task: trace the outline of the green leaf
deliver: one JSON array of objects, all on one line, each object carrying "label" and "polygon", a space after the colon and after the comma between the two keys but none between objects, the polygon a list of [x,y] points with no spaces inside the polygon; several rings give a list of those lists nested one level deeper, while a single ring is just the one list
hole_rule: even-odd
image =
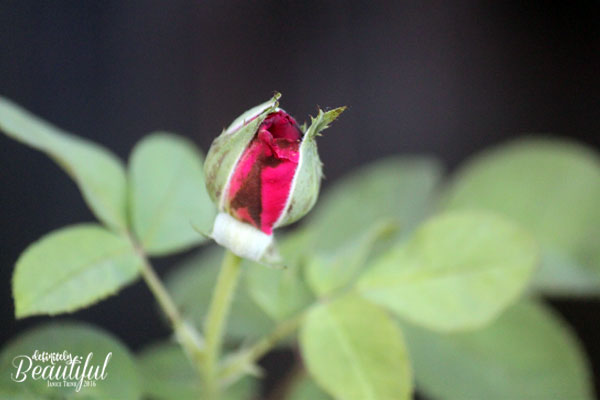
[{"label": "green leaf", "polygon": [[203,158],[192,143],[181,137],[164,133],[155,133],[148,136],[136,145],[131,155],[129,172],[131,185],[130,204],[133,228],[139,241],[148,253],[154,255],[163,255],[191,247],[207,240],[194,229],[194,227],[206,228],[208,232],[215,215],[215,208],[206,191],[202,168]]},{"label": "green leaf", "polygon": [[[438,164],[429,159],[391,158],[373,164],[361,169],[344,179],[325,194],[319,202],[307,225],[291,234],[284,237],[279,246],[286,266],[286,270],[269,269],[256,264],[249,268],[249,286],[251,295],[267,314],[279,321],[297,312],[313,302],[314,298],[304,279],[303,270],[311,255],[318,253],[322,255],[332,251],[340,251],[352,239],[359,241],[361,237],[391,220],[400,224],[402,233],[406,232],[427,213],[433,200],[434,189],[441,174]],[[353,273],[362,267],[359,262],[352,267],[343,272],[336,283],[332,282],[333,286],[341,285],[344,280],[353,277]]]},{"label": "green leaf", "polygon": [[533,280],[533,290],[555,296],[573,296],[596,295],[600,295],[600,275],[593,269],[584,267],[580,264],[572,257],[558,251],[547,248],[542,251],[542,258],[541,267],[537,272]]},{"label": "green leaf", "polygon": [[488,151],[469,161],[456,175],[446,194],[446,208],[459,209],[473,208],[490,210],[509,217],[529,229],[540,242],[543,254],[543,263],[535,285],[545,293],[556,295],[600,294],[600,202],[600,156],[591,150],[571,142],[555,140],[531,139],[517,141]]},{"label": "green leaf", "polygon": [[[153,400],[196,400],[202,398],[202,387],[198,376],[192,365],[179,346],[171,343],[161,343],[152,346],[141,353],[138,358],[139,366],[143,379],[144,394]],[[257,389],[256,381],[247,377],[227,388],[221,399],[226,400],[250,400]]]},{"label": "green leaf", "polygon": [[161,343],[146,349],[138,356],[138,365],[142,378],[144,394],[154,400],[165,399],[196,399],[201,398],[202,393],[200,384],[195,370],[191,363],[182,351],[180,347],[173,343]]},{"label": "green leaf", "polygon": [[64,312],[71,312],[94,303],[114,293],[137,278],[142,260],[138,256],[129,240],[113,233],[98,225],[92,224],[82,224],[63,228],[46,235],[28,247],[18,259],[13,276],[13,293],[17,318],[41,314],[48,314],[52,315]]},{"label": "green leaf", "polygon": [[46,154],[57,162],[76,183],[89,207],[100,221],[117,230],[123,231],[127,228],[126,205],[126,175],[121,162],[113,154],[103,147],[89,141],[64,132],[30,113],[7,99],[0,97],[0,130],[4,131],[6,135]]},{"label": "green leaf", "polygon": [[288,235],[282,239],[278,246],[285,263],[285,268],[281,269],[268,268],[256,263],[248,263],[244,267],[248,272],[248,279],[247,284],[250,295],[266,314],[276,321],[280,321],[289,317],[305,308],[314,301],[314,297],[304,280],[301,268],[307,255],[308,242],[309,236],[304,232],[296,232]]},{"label": "green leaf", "polygon": [[[86,324],[69,322],[56,322],[38,327],[9,342],[0,355],[0,396],[4,399],[86,399],[90,400],[137,399],[141,398],[141,389],[137,370],[128,350],[113,336]],[[93,353],[87,372],[100,365],[100,372],[108,354],[113,353],[106,366],[107,378],[95,380],[96,386],[82,387],[78,393],[71,387],[49,387],[46,379],[42,378],[35,380],[31,377],[34,366],[51,367],[51,362],[32,361],[32,366],[23,382],[15,382],[10,378],[18,376],[13,359],[21,355],[32,357],[36,349],[38,352],[59,353],[67,352],[73,355],[82,357],[82,363],[75,368],[82,368],[89,354]],[[24,361],[22,372],[27,368],[28,361],[20,357],[17,362]],[[55,367],[66,365],[60,361],[55,363]],[[18,379],[23,378],[21,373]]]},{"label": "green leaf", "polygon": [[418,229],[412,238],[406,242],[401,242],[375,262],[359,280],[358,287],[362,295],[370,300],[387,308],[416,324],[439,330],[454,330],[478,327],[493,319],[523,291],[537,263],[537,245],[528,233],[509,221],[489,213],[477,212],[455,212],[440,215],[431,219]]},{"label": "green leaf", "polygon": [[294,381],[288,394],[285,398],[287,400],[332,400],[332,398],[326,393],[311,379],[307,375],[303,375],[298,379]]},{"label": "green leaf", "polygon": [[[197,327],[202,327],[208,308],[214,287],[224,254],[223,249],[217,246],[213,246],[186,261],[167,276],[166,283],[169,291],[185,317],[192,320]],[[244,265],[238,289],[232,303],[231,313],[227,325],[227,334],[231,339],[240,340],[248,340],[259,337],[271,331],[275,325],[272,319],[260,309],[249,295],[246,284],[247,272]]]},{"label": "green leaf", "polygon": [[396,231],[396,226],[392,223],[383,223],[374,225],[358,238],[350,241],[346,244],[335,250],[323,251],[318,251],[314,254],[310,256],[305,269],[306,278],[310,286],[317,295],[324,295],[343,288],[351,282],[363,267],[376,242],[384,236],[389,236]]},{"label": "green leaf", "polygon": [[434,201],[436,187],[440,180],[442,172],[440,166],[435,160],[423,158],[395,157],[381,160],[358,169],[336,183],[322,196],[314,210],[309,216],[305,228],[312,232],[314,247],[321,249],[335,249],[347,243],[348,238],[357,237],[362,234],[371,226],[382,221],[396,220],[399,224],[403,233],[410,232],[430,211]]},{"label": "green leaf", "polygon": [[575,337],[561,320],[542,305],[531,302],[523,302],[510,308],[493,323],[483,329],[467,333],[441,334],[410,326],[404,329],[414,366],[418,388],[432,398],[448,400],[481,399],[497,400],[516,399],[593,399],[591,378],[584,355]]},{"label": "green leaf", "polygon": [[412,391],[410,368],[403,339],[399,329],[383,310],[352,294],[337,299],[330,303],[323,303],[311,309],[301,330],[300,337],[301,350],[308,371],[319,384],[335,398],[342,398],[346,400],[409,399]]}]

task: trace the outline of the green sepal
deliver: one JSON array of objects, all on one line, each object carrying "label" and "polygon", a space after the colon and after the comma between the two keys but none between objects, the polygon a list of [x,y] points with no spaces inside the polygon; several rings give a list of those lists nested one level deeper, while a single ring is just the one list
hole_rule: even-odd
[{"label": "green sepal", "polygon": [[319,109],[317,117],[311,117],[311,125],[305,132],[300,148],[300,152],[299,163],[292,186],[286,209],[274,226],[276,228],[290,224],[300,219],[310,211],[316,202],[320,190],[320,186],[323,175],[322,170],[322,163],[319,157],[315,138],[335,120],[347,107],[341,107],[325,112]]},{"label": "green sepal", "polygon": [[312,139],[321,134],[320,132],[328,128],[330,124],[334,121],[348,108],[344,106],[340,107],[324,112],[320,108],[317,117],[311,117],[311,125],[305,133],[305,138]]},{"label": "green sepal", "polygon": [[[205,159],[204,168],[207,189],[211,198],[220,210],[223,210],[221,198],[233,170],[239,159],[256,133],[260,125],[264,120],[268,114],[276,110],[278,106],[278,99],[282,96],[276,92],[272,99],[247,111],[241,115],[225,130],[213,142]],[[252,119],[255,115],[259,115],[256,118]]]}]

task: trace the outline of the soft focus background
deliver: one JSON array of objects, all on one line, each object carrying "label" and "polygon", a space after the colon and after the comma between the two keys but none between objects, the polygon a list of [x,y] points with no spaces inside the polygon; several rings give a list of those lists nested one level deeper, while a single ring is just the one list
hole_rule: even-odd
[{"label": "soft focus background", "polygon": [[[328,183],[360,164],[392,153],[427,153],[443,159],[450,171],[467,157],[485,147],[528,132],[551,133],[579,140],[600,150],[600,3],[591,1],[558,5],[544,1],[511,6],[504,2],[449,2],[269,1],[168,1],[40,2],[8,0],[0,8],[0,92],[62,128],[104,144],[126,160],[134,143],[151,130],[164,129],[186,135],[206,151],[213,137],[240,112],[269,98],[275,89],[284,93],[282,105],[301,122],[320,107],[348,105],[350,109],[319,142]],[[43,234],[65,225],[93,219],[72,181],[42,154],[0,135],[0,344],[42,318],[15,321],[9,283],[13,267],[20,251]],[[72,316],[104,326],[136,349],[169,333],[157,316],[152,297],[141,282],[112,298]],[[552,302],[574,327],[589,354],[596,377],[600,376],[600,303],[594,300]],[[158,261],[160,272],[167,270],[172,258]],[[284,359],[276,357],[266,361],[275,364]]]}]

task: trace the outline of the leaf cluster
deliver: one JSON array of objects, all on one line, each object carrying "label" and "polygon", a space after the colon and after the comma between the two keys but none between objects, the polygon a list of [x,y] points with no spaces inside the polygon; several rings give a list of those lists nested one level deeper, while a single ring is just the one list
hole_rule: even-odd
[{"label": "leaf cluster", "polygon": [[[476,155],[446,180],[442,166],[432,158],[399,156],[383,159],[357,169],[329,187],[302,225],[284,234],[279,243],[287,267],[281,271],[245,261],[241,284],[233,303],[226,339],[231,351],[222,363],[223,385],[227,386],[226,399],[250,399],[260,393],[255,378],[258,359],[275,344],[300,350],[303,362],[288,382],[284,398],[295,400],[344,399],[397,400],[411,398],[416,389],[436,399],[495,398],[593,398],[587,361],[574,333],[543,301],[543,296],[596,296],[600,291],[600,156],[579,144],[535,136],[505,144]],[[100,301],[139,278],[144,255],[161,256],[197,246],[205,240],[193,227],[209,230],[215,211],[204,187],[201,152],[183,138],[167,133],[152,133],[135,146],[126,169],[112,153],[100,146],[57,129],[5,99],[0,99],[0,129],[11,137],[50,155],[75,181],[99,222],[65,227],[43,237],[25,250],[14,267],[13,288],[17,317],[70,312]],[[113,369],[122,376],[85,393],[90,399],[198,399],[203,393],[193,369],[180,348],[165,340],[134,356],[110,334],[83,324],[43,325],[8,344],[0,355],[0,398],[53,398],[57,393],[39,383],[16,385],[8,379],[13,355],[33,348],[114,351]],[[186,318],[199,329],[203,325],[223,250],[211,245],[184,261],[167,277],[167,287]]]}]

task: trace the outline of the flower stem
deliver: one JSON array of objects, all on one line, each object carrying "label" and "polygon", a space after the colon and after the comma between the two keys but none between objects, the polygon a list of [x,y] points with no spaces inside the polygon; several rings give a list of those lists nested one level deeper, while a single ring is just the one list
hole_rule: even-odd
[{"label": "flower stem", "polygon": [[159,305],[167,317],[177,338],[184,350],[192,361],[198,371],[204,354],[202,339],[194,327],[186,323],[180,313],[175,303],[152,267],[148,259],[142,249],[136,246],[136,250],[142,261],[142,277],[153,294]]},{"label": "flower stem", "polygon": [[301,324],[306,312],[301,312],[295,316],[278,324],[272,332],[258,341],[253,345],[247,349],[243,349],[231,357],[231,360],[222,367],[219,374],[220,381],[229,382],[234,381],[247,370],[247,366],[253,364],[268,352],[280,341],[284,339],[296,331]]},{"label": "flower stem", "polygon": [[204,359],[205,389],[205,398],[208,400],[217,400],[219,396],[218,369],[218,364],[222,345],[225,325],[241,269],[241,265],[242,259],[229,251],[226,251],[208,311],[205,324],[205,355]]}]

